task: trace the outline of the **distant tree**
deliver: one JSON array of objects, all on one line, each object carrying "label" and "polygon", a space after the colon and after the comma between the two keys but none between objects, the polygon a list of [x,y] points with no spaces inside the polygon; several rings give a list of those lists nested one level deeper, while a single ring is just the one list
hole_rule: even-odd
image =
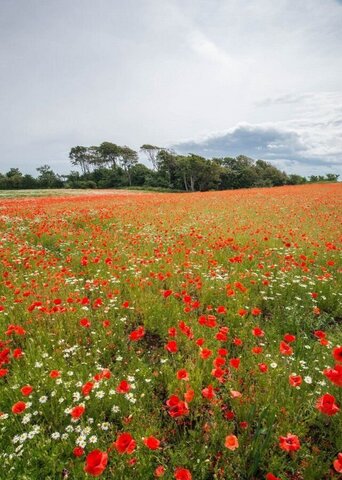
[{"label": "distant tree", "polygon": [[137,152],[126,146],[122,147],[120,147],[120,157],[119,157],[121,165],[127,176],[129,185],[131,186],[132,184],[131,175],[131,171],[132,167],[138,163],[138,156]]},{"label": "distant tree", "polygon": [[99,153],[100,155],[102,166],[105,166],[111,168],[115,168],[117,165],[118,160],[120,156],[120,147],[117,145],[113,143],[109,142],[103,142],[98,148]]},{"label": "distant tree", "polygon": [[141,151],[145,154],[151,163],[154,170],[158,170],[158,166],[157,157],[159,152],[164,149],[150,144],[145,144],[140,147]]},{"label": "distant tree", "polygon": [[327,173],[326,175],[327,181],[332,182],[337,182],[340,175],[338,174]]},{"label": "distant tree", "polygon": [[72,165],[80,167],[83,174],[85,174],[89,172],[89,160],[88,151],[87,147],[81,146],[76,146],[71,148],[69,155]]},{"label": "distant tree", "polygon": [[153,175],[153,173],[149,168],[144,165],[140,163],[138,163],[132,167],[130,172],[132,185],[137,186],[143,186],[146,182],[150,180],[151,175]]},{"label": "distant tree", "polygon": [[55,173],[51,168],[49,165],[44,165],[36,169],[39,174],[39,175],[37,179],[38,183],[41,188],[59,188],[63,187],[63,182],[59,175],[55,174]]},{"label": "distant tree", "polygon": [[291,174],[289,175],[288,176],[288,182],[286,182],[290,185],[298,185],[306,183],[306,178],[296,174]]},{"label": "distant tree", "polygon": [[5,174],[6,178],[6,188],[9,189],[18,189],[22,188],[23,176],[21,172],[18,168],[12,168]]}]

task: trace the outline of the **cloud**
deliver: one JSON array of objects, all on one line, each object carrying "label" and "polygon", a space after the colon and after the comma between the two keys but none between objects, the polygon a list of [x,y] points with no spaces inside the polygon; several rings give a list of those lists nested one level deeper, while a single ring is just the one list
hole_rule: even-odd
[{"label": "cloud", "polygon": [[268,160],[276,166],[291,172],[295,172],[308,175],[317,171],[325,170],[338,172],[342,171],[342,140],[341,135],[337,143],[335,138],[316,134],[318,126],[307,124],[300,127],[296,124],[297,129],[291,129],[290,125],[252,124],[240,124],[224,132],[212,134],[200,139],[186,141],[173,145],[174,149],[181,153],[196,153],[209,158],[213,157],[234,156],[244,154],[253,158]]}]

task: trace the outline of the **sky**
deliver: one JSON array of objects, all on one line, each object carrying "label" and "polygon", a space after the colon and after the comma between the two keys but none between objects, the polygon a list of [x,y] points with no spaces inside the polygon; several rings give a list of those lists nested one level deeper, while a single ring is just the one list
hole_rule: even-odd
[{"label": "sky", "polygon": [[69,151],[75,145],[95,145],[108,141],[138,149],[144,142],[170,148],[180,153],[198,153],[208,158],[244,154],[256,159],[261,158],[288,172],[306,175],[342,172],[342,1],[338,0],[142,0],[0,0],[0,173],[17,166],[25,173],[35,174],[37,167],[47,163],[58,173],[70,172]]}]

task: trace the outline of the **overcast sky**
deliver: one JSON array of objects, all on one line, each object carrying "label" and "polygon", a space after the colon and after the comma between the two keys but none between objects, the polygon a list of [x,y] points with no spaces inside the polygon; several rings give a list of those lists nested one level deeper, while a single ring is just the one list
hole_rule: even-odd
[{"label": "overcast sky", "polygon": [[1,145],[0,172],[18,166],[24,173],[35,173],[35,168],[46,163],[59,173],[70,171],[68,152],[75,145],[94,145],[107,141],[136,148],[145,143],[171,147],[182,153],[195,152],[208,157],[243,154],[268,160],[290,173],[312,174],[342,171],[342,2],[336,0],[31,0],[0,0],[0,139]]}]

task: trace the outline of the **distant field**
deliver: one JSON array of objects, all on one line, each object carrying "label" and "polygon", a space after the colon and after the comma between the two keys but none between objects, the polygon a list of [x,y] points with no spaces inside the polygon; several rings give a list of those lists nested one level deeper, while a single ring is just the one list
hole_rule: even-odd
[{"label": "distant field", "polygon": [[339,183],[189,194],[162,194],[115,190],[0,191],[0,479],[84,479],[94,477],[121,480],[147,480],[155,478],[192,480],[317,480],[338,479],[338,453],[342,451],[342,326],[341,249],[342,187]]},{"label": "distant field", "polygon": [[82,195],[109,195],[114,193],[117,194],[119,193],[123,195],[132,194],[132,193],[136,194],[140,193],[131,190],[127,190],[103,189],[95,190],[97,189],[34,189],[32,190],[0,190],[0,198],[9,198],[32,197],[48,197]]}]

